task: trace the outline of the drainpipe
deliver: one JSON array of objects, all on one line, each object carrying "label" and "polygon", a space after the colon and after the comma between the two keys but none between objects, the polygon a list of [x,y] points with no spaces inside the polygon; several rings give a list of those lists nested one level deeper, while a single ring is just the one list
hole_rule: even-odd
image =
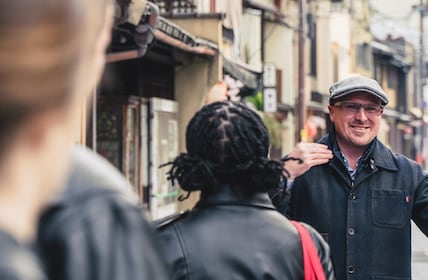
[{"label": "drainpipe", "polygon": [[[260,45],[261,51],[261,66],[262,71],[264,71],[265,57],[265,19],[264,21],[265,15],[265,11],[263,10],[261,10],[261,47]],[[263,75],[261,75],[260,80],[260,84],[262,88],[263,90],[264,88],[264,86]]]},{"label": "drainpipe", "polygon": [[424,120],[425,108],[426,107],[423,89],[424,87],[424,78],[425,73],[424,68],[425,68],[424,57],[424,39],[423,41],[424,35],[424,19],[426,8],[424,4],[424,0],[420,0],[419,11],[420,11],[419,42],[419,81],[418,85],[419,95],[419,100],[422,113],[421,135],[419,152],[420,154],[421,165],[424,167],[425,160],[424,155],[424,145],[426,136],[426,132]]},{"label": "drainpipe", "polygon": [[305,44],[304,21],[304,0],[299,0],[299,7],[298,11],[299,15],[298,34],[298,90],[297,115],[297,134],[296,138],[298,142],[302,141],[302,133],[303,133],[306,120],[306,109],[305,86]]}]

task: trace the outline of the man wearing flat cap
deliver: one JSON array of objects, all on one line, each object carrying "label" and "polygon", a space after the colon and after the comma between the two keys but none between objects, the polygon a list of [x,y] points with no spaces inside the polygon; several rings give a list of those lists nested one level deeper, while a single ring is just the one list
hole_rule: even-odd
[{"label": "man wearing flat cap", "polygon": [[380,141],[377,137],[384,108],[388,103],[388,96],[376,81],[363,76],[354,75],[330,86],[329,109],[330,119],[333,125],[331,131],[317,143],[299,143],[285,158],[285,167],[289,172],[289,181],[283,193],[277,192],[272,199],[278,210],[292,219],[305,222],[317,229],[330,245],[335,272],[337,279],[411,279],[411,220],[413,220],[424,233],[428,235],[428,176],[418,164],[402,155],[395,154]]}]

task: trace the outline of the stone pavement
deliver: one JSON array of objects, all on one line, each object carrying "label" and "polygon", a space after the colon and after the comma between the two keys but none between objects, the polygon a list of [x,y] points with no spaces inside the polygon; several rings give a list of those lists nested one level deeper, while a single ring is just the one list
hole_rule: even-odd
[{"label": "stone pavement", "polygon": [[428,239],[412,222],[412,268],[413,280],[428,280]]}]

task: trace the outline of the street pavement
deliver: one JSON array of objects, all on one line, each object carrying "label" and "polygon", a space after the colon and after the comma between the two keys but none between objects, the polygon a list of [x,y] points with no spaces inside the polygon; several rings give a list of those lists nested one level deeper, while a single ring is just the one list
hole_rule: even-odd
[{"label": "street pavement", "polygon": [[412,223],[412,268],[413,280],[424,280],[428,279],[428,238]]}]

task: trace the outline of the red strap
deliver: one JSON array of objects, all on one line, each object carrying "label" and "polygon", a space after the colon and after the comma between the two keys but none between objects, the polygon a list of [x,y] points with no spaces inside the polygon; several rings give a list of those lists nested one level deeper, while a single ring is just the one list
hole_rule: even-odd
[{"label": "red strap", "polygon": [[295,221],[290,222],[295,226],[298,231],[301,240],[303,252],[304,268],[304,280],[326,280],[325,273],[322,266],[316,249],[312,239],[307,229],[300,223]]}]

